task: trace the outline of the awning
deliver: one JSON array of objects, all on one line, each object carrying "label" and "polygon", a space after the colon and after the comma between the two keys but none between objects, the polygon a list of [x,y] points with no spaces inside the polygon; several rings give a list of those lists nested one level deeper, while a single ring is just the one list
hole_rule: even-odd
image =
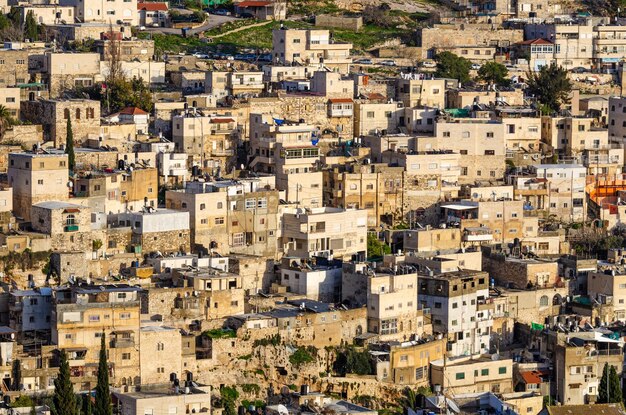
[{"label": "awning", "polygon": [[64,209],[63,213],[79,213],[80,211],[80,209],[76,208],[67,208],[65,209]]},{"label": "awning", "polygon": [[479,207],[477,206],[473,206],[457,204],[453,204],[449,205],[442,205],[441,207],[445,209],[455,210],[460,211],[467,210],[476,209]]}]

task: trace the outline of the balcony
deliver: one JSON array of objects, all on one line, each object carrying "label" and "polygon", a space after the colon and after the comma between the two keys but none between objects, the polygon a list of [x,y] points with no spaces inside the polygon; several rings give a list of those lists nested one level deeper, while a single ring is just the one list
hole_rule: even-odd
[{"label": "balcony", "polygon": [[77,225],[66,225],[64,228],[64,232],[76,232],[79,230],[79,226]]},{"label": "balcony", "polygon": [[485,227],[480,227],[476,228],[465,228],[463,235],[463,242],[488,242],[493,240],[493,233],[489,228]]},{"label": "balcony", "polygon": [[133,338],[118,338],[111,340],[110,345],[111,348],[130,348],[135,346],[135,343]]}]

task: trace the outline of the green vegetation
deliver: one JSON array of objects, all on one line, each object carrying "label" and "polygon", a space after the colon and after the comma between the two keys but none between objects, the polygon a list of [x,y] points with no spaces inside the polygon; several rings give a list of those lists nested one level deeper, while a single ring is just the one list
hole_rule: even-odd
[{"label": "green vegetation", "polygon": [[241,403],[244,407],[248,408],[252,405],[256,407],[254,408],[265,408],[266,404],[265,401],[261,400],[256,400],[252,401],[246,400],[242,400]]},{"label": "green vegetation", "polygon": [[348,374],[367,375],[372,374],[373,370],[369,353],[365,350],[358,350],[353,346],[349,346],[341,350],[338,350],[336,358],[332,368],[341,376]]},{"label": "green vegetation", "polygon": [[305,348],[300,346],[289,358],[290,363],[296,368],[308,363],[314,362],[317,357],[317,349],[312,346],[308,346]]},{"label": "green vegetation", "polygon": [[68,165],[70,172],[73,172],[75,168],[75,157],[74,146],[73,131],[70,116],[67,120],[66,131],[66,143],[65,152],[68,156]]},{"label": "green vegetation", "polygon": [[252,355],[251,354],[248,354],[240,356],[237,358],[240,360],[246,360],[246,361],[251,359],[252,357]]},{"label": "green vegetation", "polygon": [[206,16],[204,12],[200,11],[196,11],[193,13],[181,13],[175,10],[172,10],[169,12],[172,23],[177,23],[185,22],[196,23],[200,23],[204,21]]},{"label": "green vegetation", "polygon": [[70,376],[70,370],[66,352],[61,349],[60,356],[60,360],[59,373],[54,381],[55,391],[51,403],[51,415],[79,415],[79,412],[76,398]]},{"label": "green vegetation", "polygon": [[508,86],[511,82],[508,76],[508,70],[505,66],[500,63],[493,61],[486,63],[482,65],[478,71],[478,77],[483,81],[490,84],[495,84],[501,86]]},{"label": "green vegetation", "polygon": [[235,387],[224,386],[220,388],[221,404],[224,410],[223,413],[226,415],[236,415],[237,411],[236,410],[236,402],[239,397],[239,393]]},{"label": "green vegetation", "polygon": [[527,94],[535,97],[541,106],[543,113],[549,113],[558,111],[564,103],[569,102],[569,97],[572,87],[571,81],[569,80],[567,70],[553,63],[552,64],[541,68],[539,72],[529,72],[527,75]]},{"label": "green vegetation", "polygon": [[6,106],[0,105],[0,138],[1,140],[4,136],[8,127],[15,124],[16,121],[14,119]]},{"label": "green vegetation", "polygon": [[602,376],[598,390],[598,403],[622,403],[623,399],[620,379],[617,373],[615,366],[611,365],[609,369],[608,363],[605,363],[603,370]]},{"label": "green vegetation", "polygon": [[307,15],[330,14],[341,11],[341,9],[337,6],[333,0],[293,0],[288,3],[288,15]]},{"label": "green vegetation", "polygon": [[7,255],[0,257],[0,263],[2,264],[2,268],[5,274],[12,275],[14,269],[19,266],[22,271],[38,267],[41,263],[48,262],[50,257],[50,251],[40,252],[33,252],[28,248],[21,252],[10,251]]},{"label": "green vegetation", "polygon": [[18,359],[17,359],[13,361],[12,368],[12,372],[11,376],[12,378],[12,382],[11,389],[14,391],[18,391],[20,390],[20,386],[22,382],[21,363],[22,362]]},{"label": "green vegetation", "polygon": [[30,396],[26,395],[21,395],[15,399],[11,405],[13,408],[17,408],[32,407],[34,404],[34,402]]},{"label": "green vegetation", "polygon": [[246,393],[251,394],[249,393],[259,394],[261,390],[260,386],[257,384],[244,384],[240,386],[242,387],[241,388],[244,393]]},{"label": "green vegetation", "polygon": [[24,35],[26,39],[30,39],[31,41],[35,41],[39,40],[39,28],[36,19],[32,10],[27,13],[24,25]]},{"label": "green vegetation", "polygon": [[265,372],[261,369],[256,369],[254,373],[258,375],[265,376]]},{"label": "green vegetation", "polygon": [[109,387],[109,369],[107,359],[106,345],[104,332],[102,332],[101,341],[101,347],[99,355],[99,361],[97,377],[96,391],[94,413],[96,415],[112,415],[111,397]]},{"label": "green vegetation", "polygon": [[367,254],[368,258],[382,257],[386,254],[391,254],[391,247],[388,245],[380,241],[375,233],[368,233],[367,242]]},{"label": "green vegetation", "polygon": [[279,335],[278,333],[268,338],[258,339],[253,342],[253,347],[264,346],[270,346],[268,345],[276,346],[280,345],[281,341],[280,333]]},{"label": "green vegetation", "polygon": [[230,329],[213,329],[203,332],[203,335],[210,338],[214,339],[229,338],[236,338],[236,333],[234,330]]},{"label": "green vegetation", "polygon": [[462,83],[466,83],[470,81],[469,73],[471,68],[471,62],[463,57],[460,57],[450,52],[444,51],[445,52],[438,53],[435,58],[437,65],[437,69],[435,73],[436,77],[456,79]]}]

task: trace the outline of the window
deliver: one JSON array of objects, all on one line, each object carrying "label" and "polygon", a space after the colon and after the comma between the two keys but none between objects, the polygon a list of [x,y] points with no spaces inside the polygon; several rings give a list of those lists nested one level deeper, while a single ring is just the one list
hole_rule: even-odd
[{"label": "window", "polygon": [[205,210],[206,206],[203,202],[201,205],[200,203],[200,210]]},{"label": "window", "polygon": [[485,150],[485,155],[495,155],[495,151],[493,150]]},{"label": "window", "polygon": [[233,246],[243,246],[245,241],[244,233],[237,233],[233,234]]},{"label": "window", "polygon": [[444,131],[442,134],[443,137],[450,137],[450,132],[448,131]]},{"label": "window", "polygon": [[465,373],[463,372],[459,372],[461,373],[456,373],[456,380],[461,380],[465,379]]},{"label": "window", "polygon": [[489,376],[489,369],[481,369],[481,376]]},{"label": "window", "polygon": [[487,132],[486,135],[487,138],[492,138],[494,137],[494,133],[492,132]]},{"label": "window", "polygon": [[507,368],[505,367],[501,367],[498,369],[498,373],[501,374],[506,374],[507,372]]},{"label": "window", "polygon": [[124,320],[125,319],[130,319],[131,317],[131,313],[120,313],[120,319]]},{"label": "window", "polygon": [[130,360],[131,358],[131,354],[129,353],[122,353],[122,360]]},{"label": "window", "polygon": [[260,198],[258,199],[257,200],[257,207],[260,208],[267,208],[267,199],[265,198]]},{"label": "window", "polygon": [[223,202],[218,202],[217,205],[217,209],[222,209],[223,207]]},{"label": "window", "polygon": [[548,296],[545,296],[545,295],[540,298],[540,306],[548,306],[548,302],[549,302]]},{"label": "window", "polygon": [[255,209],[256,205],[256,200],[254,199],[246,199],[245,202],[245,209],[247,210],[251,210]]},{"label": "window", "polygon": [[99,322],[100,320],[100,315],[90,315],[89,318],[89,322]]},{"label": "window", "polygon": [[366,115],[367,118],[375,118],[375,112],[373,111],[368,111]]}]

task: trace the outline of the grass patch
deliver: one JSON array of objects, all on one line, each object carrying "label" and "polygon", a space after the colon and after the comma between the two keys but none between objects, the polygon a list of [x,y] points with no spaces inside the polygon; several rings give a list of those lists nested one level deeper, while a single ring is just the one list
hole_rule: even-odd
[{"label": "grass patch", "polygon": [[203,332],[205,333],[202,334],[213,339],[232,338],[236,338],[236,333],[234,330],[226,329],[214,329]]},{"label": "grass patch", "polygon": [[[281,22],[275,21],[267,25],[255,27],[224,36],[217,39],[211,44],[221,48],[223,50],[235,51],[241,49],[245,49],[272,50],[272,30],[280,28]],[[286,28],[310,28],[313,26],[305,22],[290,21],[282,22]]]}]

